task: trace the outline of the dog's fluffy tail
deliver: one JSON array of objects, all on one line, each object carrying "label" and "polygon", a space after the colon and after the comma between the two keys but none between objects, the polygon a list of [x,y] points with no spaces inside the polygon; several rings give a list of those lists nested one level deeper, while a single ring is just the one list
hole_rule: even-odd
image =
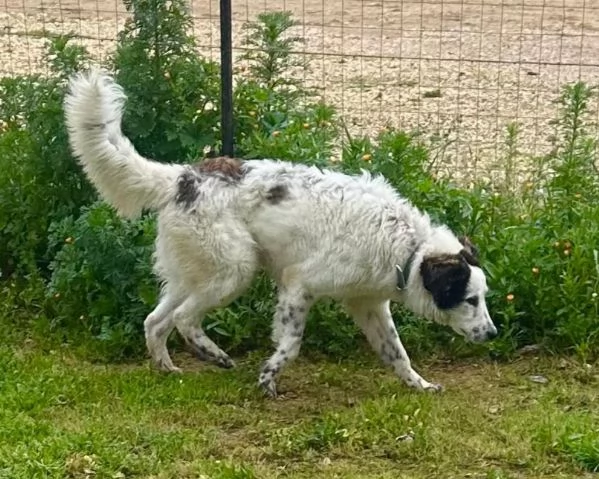
[{"label": "dog's fluffy tail", "polygon": [[171,165],[158,163],[147,159],[138,154],[131,142],[123,135],[120,126],[126,96],[121,87],[106,73],[98,69],[93,69],[86,73],[74,76],[71,80],[65,102],[65,115],[71,148],[81,164],[88,177],[104,199],[117,209],[122,216],[133,218],[139,215],[144,209],[161,209],[176,193],[177,178],[184,168],[180,165]]}]

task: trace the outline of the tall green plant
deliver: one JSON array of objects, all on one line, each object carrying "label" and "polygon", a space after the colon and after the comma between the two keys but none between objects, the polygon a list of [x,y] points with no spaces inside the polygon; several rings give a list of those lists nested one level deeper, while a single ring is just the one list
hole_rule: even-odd
[{"label": "tall green plant", "polygon": [[581,83],[565,86],[560,99],[561,111],[555,150],[550,156],[535,161],[537,169],[529,181],[492,195],[486,215],[488,219],[479,230],[492,290],[492,306],[504,327],[504,341],[497,343],[504,352],[513,350],[515,345],[525,343],[542,343],[551,348],[574,351],[586,359],[599,353],[599,311],[597,297],[599,290],[599,265],[597,256],[599,231],[599,177],[595,169],[596,140],[590,135],[588,103],[593,91]]},{"label": "tall green plant", "polygon": [[297,47],[303,42],[302,38],[292,34],[292,30],[297,24],[289,11],[260,13],[256,20],[243,26],[246,33],[245,44],[247,51],[240,57],[237,70],[238,80],[234,95],[237,146],[239,153],[247,157],[269,157],[325,165],[329,163],[332,153],[336,130],[335,110],[329,105],[314,101],[312,94],[298,79],[309,66],[298,56]]},{"label": "tall green plant", "polygon": [[147,216],[137,221],[127,221],[120,219],[112,208],[101,201],[84,209],[78,219],[69,216],[53,224],[50,230],[50,242],[57,253],[51,264],[52,276],[47,288],[49,302],[48,309],[52,317],[51,323],[54,328],[73,332],[84,331],[101,340],[107,355],[113,358],[126,356],[143,351],[143,320],[157,300],[157,285],[151,270],[152,264],[151,258],[155,234],[155,224],[152,217]]},{"label": "tall green plant", "polygon": [[287,94],[292,94],[300,89],[301,81],[293,76],[295,68],[305,69],[308,65],[299,58],[295,49],[304,42],[303,38],[289,32],[299,24],[292,16],[292,12],[286,11],[275,11],[258,13],[256,21],[245,24],[243,29],[247,32],[243,44],[248,51],[240,57],[240,61],[245,62],[249,65],[249,72],[252,78],[259,82],[269,90],[276,90],[285,89]]},{"label": "tall green plant", "polygon": [[219,137],[219,81],[217,65],[198,56],[194,39],[187,31],[191,28],[192,20],[184,0],[126,0],[125,5],[131,16],[118,36],[118,43],[114,61],[117,82],[123,86],[129,98],[124,116],[123,129],[141,153],[159,161],[180,162],[197,159],[205,147],[215,145]]},{"label": "tall green plant", "polygon": [[87,58],[86,52],[82,47],[71,44],[67,36],[57,36],[49,41],[46,55],[51,67],[49,76],[25,75],[1,78],[0,83],[0,116],[2,123],[0,130],[0,270],[5,278],[15,271],[21,274],[45,274],[51,255],[48,251],[47,231],[51,222],[77,211],[80,206],[89,202],[94,196],[94,191],[84,178],[80,168],[71,157],[63,116],[64,78],[80,68]]}]

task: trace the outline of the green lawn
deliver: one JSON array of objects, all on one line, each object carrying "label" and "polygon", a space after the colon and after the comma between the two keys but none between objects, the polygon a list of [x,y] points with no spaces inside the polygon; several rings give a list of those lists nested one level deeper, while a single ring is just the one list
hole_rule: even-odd
[{"label": "green lawn", "polygon": [[[239,359],[238,369],[226,371],[205,366],[181,352],[175,359],[188,370],[181,376],[166,376],[150,370],[147,362],[125,365],[97,365],[75,359],[67,349],[47,352],[28,342],[0,345],[0,477],[13,478],[234,478],[315,477],[334,478],[499,478],[592,477],[591,471],[599,466],[599,381],[597,369],[566,360],[529,358],[506,365],[487,362],[417,364],[425,378],[442,383],[446,389],[440,396],[409,391],[373,358],[367,355],[340,364],[300,359],[285,373],[279,384],[285,396],[275,401],[264,398],[255,385],[261,354]],[[549,380],[545,384],[531,381],[530,375],[541,375]]]}]

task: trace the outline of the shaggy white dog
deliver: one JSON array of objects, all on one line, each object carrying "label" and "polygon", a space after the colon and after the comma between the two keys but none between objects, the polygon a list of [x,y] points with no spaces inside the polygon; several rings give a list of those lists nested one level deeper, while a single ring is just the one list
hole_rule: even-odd
[{"label": "shaggy white dog", "polygon": [[409,386],[422,390],[439,390],[441,386],[429,383],[414,370],[399,337],[390,312],[390,300],[402,302],[415,313],[449,326],[471,341],[480,342],[496,337],[497,331],[485,306],[486,280],[472,243],[458,238],[445,226],[435,225],[405,199],[399,196],[382,177],[372,177],[366,173],[356,177],[303,165],[271,160],[250,161],[216,158],[194,165],[163,164],[141,157],[119,128],[126,95],[107,73],[96,69],[73,77],[65,103],[66,118],[72,149],[100,194],[125,217],[134,217],[146,209],[158,210],[158,234],[156,242],[155,272],[164,284],[160,302],[144,321],[147,346],[155,364],[165,371],[179,371],[167,352],[166,339],[175,327],[200,357],[227,368],[234,363],[205,333],[200,325],[207,312],[226,305],[245,292],[257,271],[264,268],[278,285],[278,302],[271,331],[276,350],[263,366],[258,382],[269,395],[276,396],[275,378],[299,353],[307,314],[312,304],[325,295],[342,302],[378,354]]}]

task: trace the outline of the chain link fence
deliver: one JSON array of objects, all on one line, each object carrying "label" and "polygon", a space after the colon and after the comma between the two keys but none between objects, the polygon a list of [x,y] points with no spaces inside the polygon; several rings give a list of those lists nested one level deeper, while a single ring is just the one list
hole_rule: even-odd
[{"label": "chain link fence", "polygon": [[[566,83],[581,80],[593,85],[599,84],[599,1],[592,0],[233,0],[233,34],[234,58],[243,52],[242,25],[263,11],[290,10],[299,23],[294,33],[306,38],[299,53],[309,62],[309,69],[300,74],[305,85],[316,90],[324,101],[336,106],[351,133],[373,135],[388,126],[420,131],[429,142],[443,151],[444,167],[481,174],[492,168],[500,168],[505,149],[507,125],[516,121],[519,127],[518,151],[521,158],[548,153],[552,147],[560,88]],[[41,71],[46,69],[42,55],[46,37],[58,33],[74,33],[97,59],[105,58],[114,48],[117,34],[128,16],[121,0],[6,0],[0,7],[1,44],[0,49],[0,75]],[[214,60],[219,61],[219,0],[191,0],[190,5],[194,21],[194,31],[203,54]],[[599,107],[595,101],[591,106],[595,120],[599,120]]]}]

